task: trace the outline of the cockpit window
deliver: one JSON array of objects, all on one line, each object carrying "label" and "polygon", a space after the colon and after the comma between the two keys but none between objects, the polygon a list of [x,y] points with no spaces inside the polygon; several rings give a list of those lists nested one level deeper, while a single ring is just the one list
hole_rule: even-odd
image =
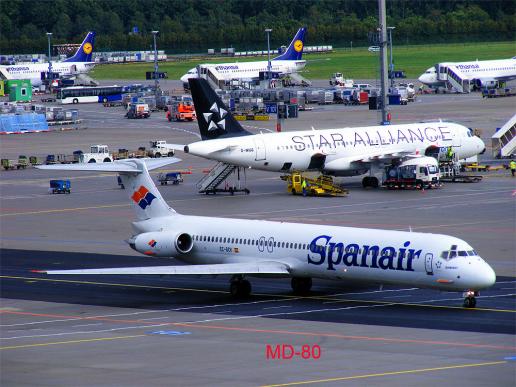
[{"label": "cockpit window", "polygon": [[467,252],[465,251],[459,251],[458,254],[460,256],[468,256]]},{"label": "cockpit window", "polygon": [[476,251],[474,250],[471,250],[467,251],[467,254],[470,256],[474,256],[478,255]]},{"label": "cockpit window", "polygon": [[474,250],[463,250],[459,251],[455,250],[450,250],[448,251],[443,251],[440,256],[443,259],[448,260],[459,257],[476,256],[478,255],[476,251]]}]

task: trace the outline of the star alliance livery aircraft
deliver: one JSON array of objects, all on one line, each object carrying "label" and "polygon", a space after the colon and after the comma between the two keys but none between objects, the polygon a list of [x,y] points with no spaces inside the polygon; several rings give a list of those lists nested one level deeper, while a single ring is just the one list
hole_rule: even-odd
[{"label": "star alliance livery aircraft", "polygon": [[[302,60],[302,56],[306,31],[306,27],[302,27],[297,32],[292,41],[284,53],[272,59],[271,60],[271,71],[281,75],[293,73],[299,71],[305,67],[306,61]],[[241,62],[214,64],[204,64],[198,65],[204,68],[210,68],[216,71],[221,79],[229,80],[234,79],[247,79],[258,78],[260,72],[264,72],[268,70],[268,61],[254,61],[252,62]],[[185,89],[188,89],[188,79],[198,77],[198,72],[197,68],[192,68],[180,78],[184,85]]]},{"label": "star alliance livery aircraft", "polygon": [[[70,77],[82,73],[86,73],[94,67],[95,63],[92,59],[92,55],[96,33],[92,31],[87,34],[81,45],[73,56],[61,62],[52,62],[52,72],[59,73],[61,77]],[[27,64],[21,64],[5,66],[0,66],[0,70],[6,79],[30,79],[32,86],[40,86],[42,83],[42,73],[47,73],[49,68],[48,63],[31,63]]]},{"label": "star alliance livery aircraft", "polygon": [[312,287],[312,278],[331,279],[343,282],[404,285],[448,291],[465,291],[464,307],[475,307],[477,291],[494,285],[496,277],[494,271],[467,242],[451,236],[436,234],[267,221],[181,215],[168,206],[153,183],[148,171],[181,160],[174,158],[156,159],[129,159],[110,163],[39,166],[40,169],[118,172],[136,212],[136,220],[132,223],[135,234],[127,241],[133,249],[148,256],[173,257],[188,264],[179,266],[163,266],[41,271],[48,274],[81,274],[232,275],[230,289],[233,296],[248,296],[252,289],[246,276],[281,277],[291,278],[292,289],[299,294],[307,294]]},{"label": "star alliance livery aircraft", "polygon": [[[318,171],[326,175],[343,176],[350,176],[379,171],[387,164],[423,155],[433,155],[441,149],[451,147],[458,158],[463,159],[482,153],[486,147],[481,139],[473,135],[471,130],[462,125],[446,122],[436,122],[395,125],[329,129],[319,130],[253,134],[245,130],[234,118],[225,105],[204,79],[189,79],[190,85],[202,140],[183,146],[176,144],[175,148],[194,155],[239,166],[275,172]],[[363,185],[377,187],[379,183],[376,176],[366,176],[363,180]]]}]

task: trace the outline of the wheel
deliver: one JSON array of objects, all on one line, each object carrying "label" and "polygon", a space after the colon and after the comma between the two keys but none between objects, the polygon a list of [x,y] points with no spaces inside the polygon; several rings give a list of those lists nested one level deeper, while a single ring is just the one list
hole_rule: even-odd
[{"label": "wheel", "polygon": [[239,298],[243,298],[248,297],[251,293],[252,288],[250,283],[249,281],[244,279],[239,279],[241,280],[232,280],[230,284],[230,292],[233,297]]},{"label": "wheel", "polygon": [[105,162],[111,162],[111,159],[110,158],[106,158],[102,161]]},{"label": "wheel", "polygon": [[102,99],[103,103],[107,103],[108,101],[109,100],[105,97]]},{"label": "wheel", "polygon": [[74,103],[72,104],[78,104],[78,102],[79,102],[77,98],[74,98],[72,102]]},{"label": "wheel", "polygon": [[174,152],[172,151],[168,153],[167,156],[169,157],[173,157],[174,156]]},{"label": "wheel", "polygon": [[379,186],[379,181],[377,177],[372,176],[371,178],[370,176],[370,183],[369,183],[372,188],[378,188]]},{"label": "wheel", "polygon": [[161,157],[161,153],[157,152],[155,155],[156,158],[160,158]]},{"label": "wheel", "polygon": [[312,285],[312,279],[308,277],[309,278],[303,277],[305,278],[299,277],[294,277],[291,281],[291,286],[293,290],[294,293],[300,295],[305,295],[309,293],[311,289]]},{"label": "wheel", "polygon": [[296,191],[293,187],[291,191],[293,195],[296,195]]},{"label": "wheel", "polygon": [[246,188],[247,189],[244,189],[245,194],[248,195],[250,194],[250,190]]},{"label": "wheel", "polygon": [[363,188],[366,188],[370,186],[370,178],[371,177],[367,176],[363,178],[362,183]]},{"label": "wheel", "polygon": [[95,159],[91,159],[87,162],[90,163],[96,163],[96,160]]},{"label": "wheel", "polygon": [[466,297],[464,300],[463,306],[466,308],[475,308],[476,306],[476,298],[474,297]]},{"label": "wheel", "polygon": [[234,191],[233,187],[230,187],[229,189],[229,193],[232,195],[234,195]]}]

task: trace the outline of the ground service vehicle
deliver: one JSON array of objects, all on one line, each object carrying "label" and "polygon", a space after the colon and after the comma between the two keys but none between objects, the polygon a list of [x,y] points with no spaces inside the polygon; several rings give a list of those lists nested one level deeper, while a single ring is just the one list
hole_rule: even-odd
[{"label": "ground service vehicle", "polygon": [[127,118],[132,119],[145,118],[149,118],[150,116],[149,104],[143,104],[137,103],[135,104],[130,104],[127,111],[126,116]]},{"label": "ground service vehicle", "polygon": [[57,91],[56,100],[62,104],[93,103],[105,103],[115,101],[122,101],[122,92],[123,88],[120,86],[106,86],[92,87],[78,86],[76,87],[61,88]]},{"label": "ground service vehicle", "polygon": [[150,148],[148,152],[148,156],[153,157],[157,157],[157,158],[165,156],[171,157],[175,154],[174,149],[172,145],[167,143],[165,140],[152,140],[154,141],[150,141]]},{"label": "ground service vehicle", "polygon": [[70,194],[71,192],[71,187],[70,180],[50,180],[49,185],[50,183],[50,187],[49,191],[53,194],[60,193],[66,194]]},{"label": "ground service vehicle", "polygon": [[183,182],[183,178],[181,173],[179,172],[173,172],[169,173],[159,173],[157,177],[158,182],[162,185],[168,185],[169,183],[174,185],[178,185],[178,184]]},{"label": "ground service vehicle", "polygon": [[19,160],[1,159],[1,165],[5,170],[14,169],[25,169],[29,164],[27,157],[23,155],[20,155],[18,159]]},{"label": "ground service vehicle", "polygon": [[383,185],[390,189],[399,188],[415,188],[419,189],[432,188],[436,188],[440,187],[440,174],[438,161],[432,157],[421,157],[408,160],[396,166],[387,166],[385,169],[385,173]]},{"label": "ground service vehicle", "polygon": [[333,73],[330,79],[329,84],[333,86],[343,86],[347,88],[352,88],[354,84],[354,81],[350,79],[345,79],[342,73]]},{"label": "ground service vehicle", "polygon": [[[283,180],[288,181],[287,190],[294,195],[299,194],[306,196],[343,196],[349,193],[348,191],[334,184],[332,176],[321,175],[315,178],[304,176],[300,173],[292,173],[294,174],[281,176]],[[303,193],[303,179],[306,183],[306,187]]]},{"label": "ground service vehicle", "polygon": [[191,121],[196,120],[196,115],[194,105],[190,100],[185,102],[176,102],[168,106],[168,109],[166,115],[168,121]]},{"label": "ground service vehicle", "polygon": [[92,145],[89,153],[83,153],[79,155],[79,163],[94,163],[111,162],[113,161],[113,157],[109,150],[108,145]]}]

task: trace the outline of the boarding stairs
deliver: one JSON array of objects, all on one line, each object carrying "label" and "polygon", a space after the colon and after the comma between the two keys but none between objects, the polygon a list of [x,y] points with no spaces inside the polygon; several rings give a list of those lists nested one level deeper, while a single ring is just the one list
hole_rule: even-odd
[{"label": "boarding stairs", "polygon": [[[244,176],[245,174],[245,169],[229,164],[219,162],[210,170],[208,174],[201,179],[196,185],[199,193],[205,193],[205,194],[221,192],[228,192],[232,194],[236,192],[243,192],[248,194],[249,190],[246,188],[241,188],[241,182],[240,178],[241,170],[244,170]],[[226,188],[217,188],[236,170],[237,172],[237,178],[238,186],[230,185],[226,184]]]},{"label": "boarding stairs", "polygon": [[510,119],[499,129],[495,133],[492,137],[492,144],[493,156],[498,158],[499,157],[503,158],[507,157],[511,157],[511,155],[516,154],[516,114],[514,114],[511,119]]},{"label": "boarding stairs", "polygon": [[448,66],[446,70],[447,74],[447,80],[448,84],[452,86],[457,92],[462,93],[470,93],[470,80],[466,78],[466,76],[455,66]]}]

